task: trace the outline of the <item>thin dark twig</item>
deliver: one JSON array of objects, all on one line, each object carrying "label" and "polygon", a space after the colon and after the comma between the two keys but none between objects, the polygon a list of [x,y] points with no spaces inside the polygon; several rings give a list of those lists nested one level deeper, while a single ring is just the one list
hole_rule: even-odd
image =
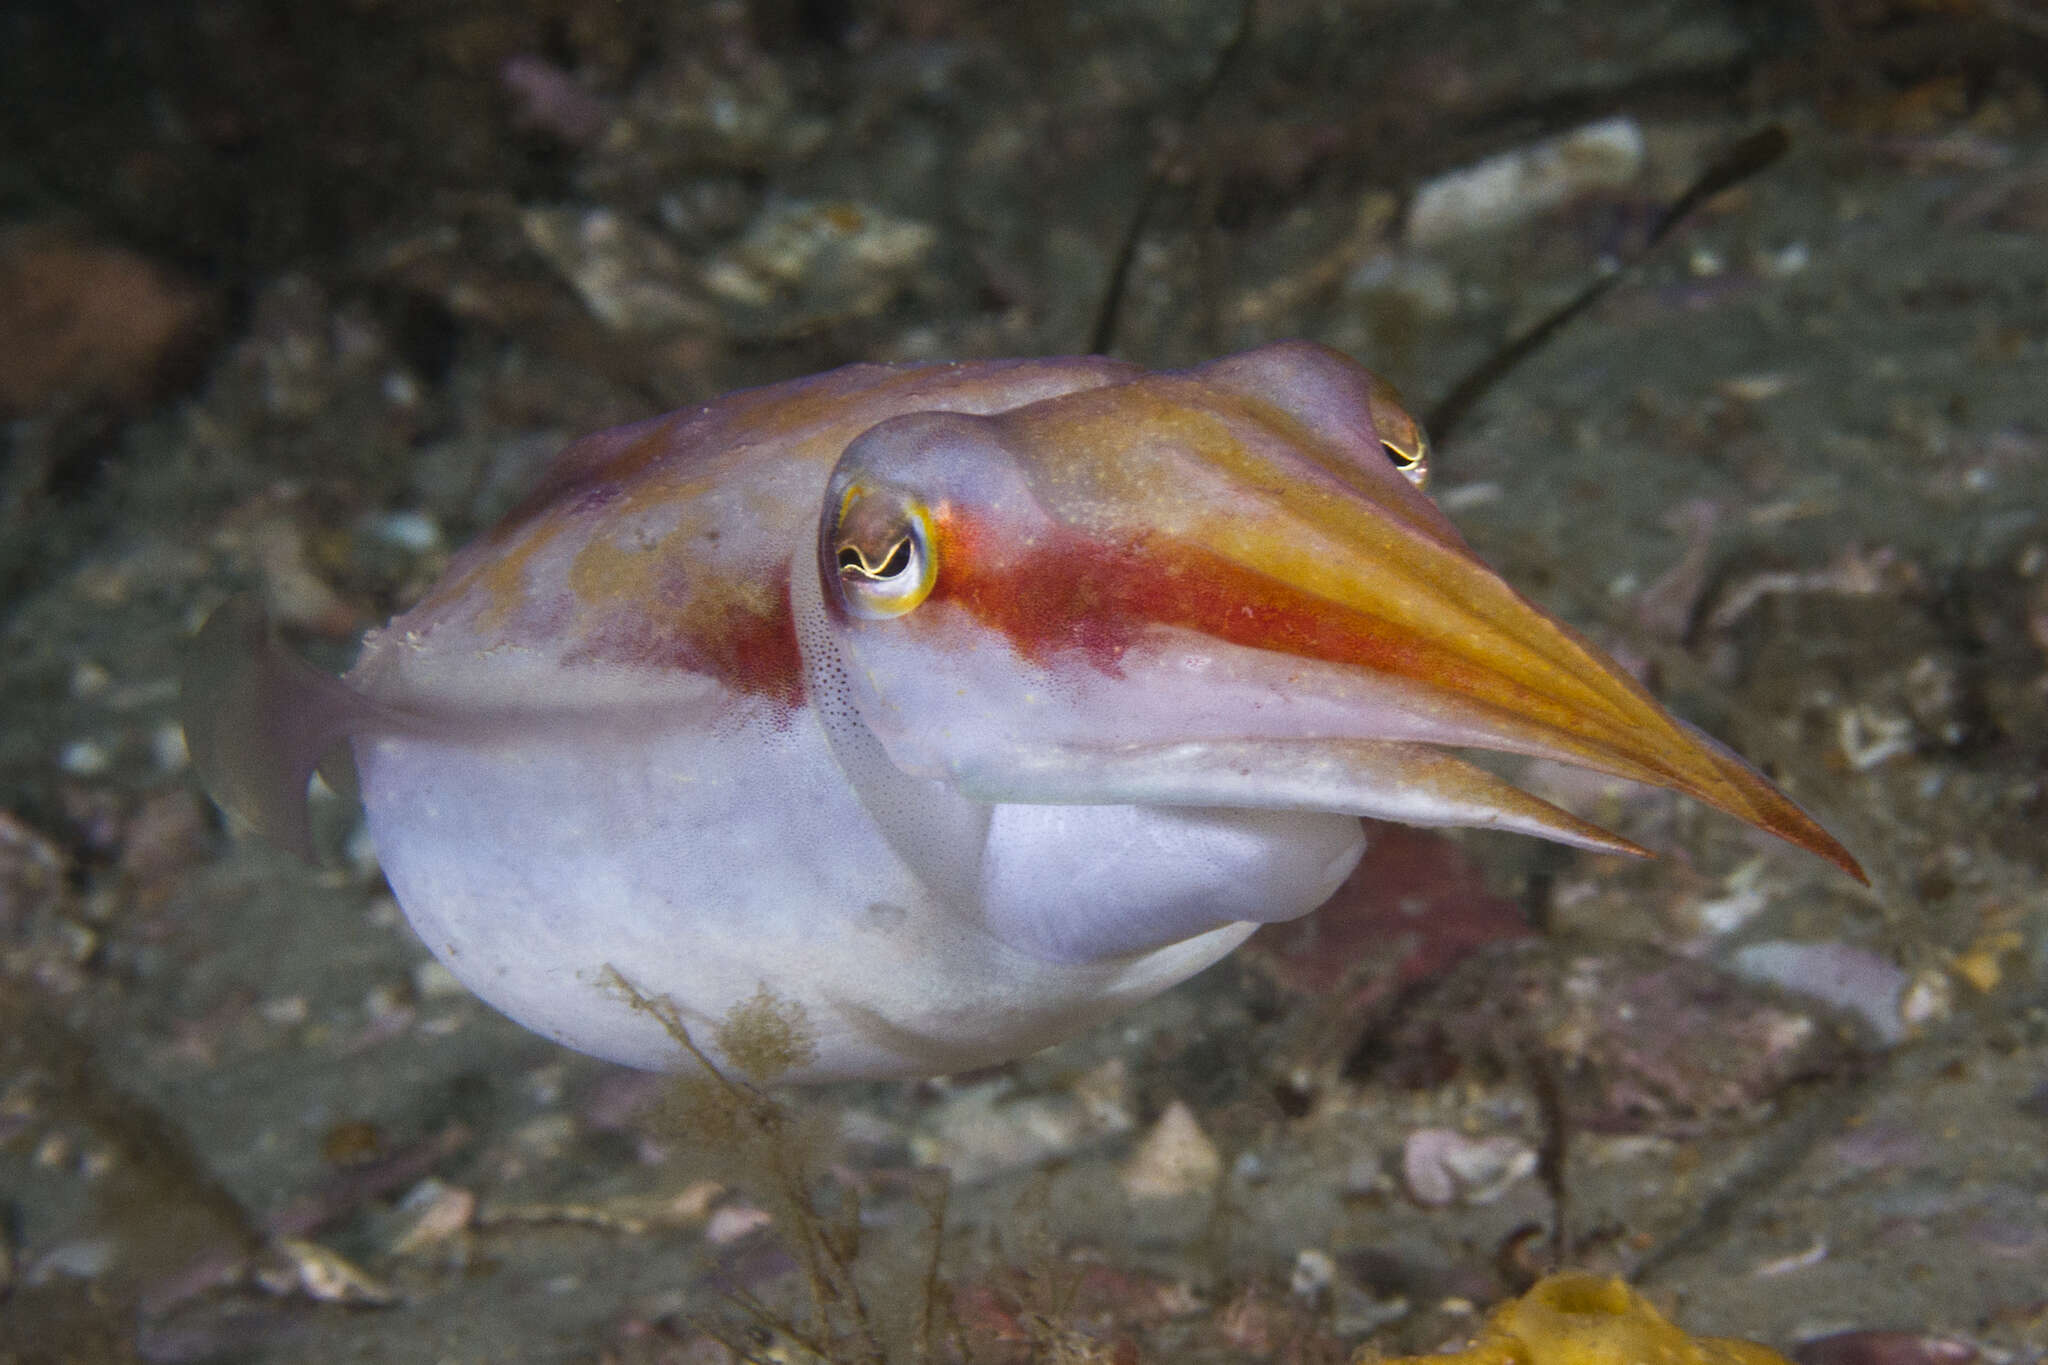
[{"label": "thin dark twig", "polygon": [[1624,280],[1634,280],[1662,242],[1705,201],[1763,170],[1781,157],[1791,144],[1783,127],[1775,124],[1743,138],[1719,158],[1660,215],[1644,246],[1623,264],[1589,282],[1565,304],[1501,347],[1457,382],[1430,410],[1424,424],[1439,450],[1476,403],[1506,375]]},{"label": "thin dark twig", "polygon": [[1539,1113],[1542,1132],[1537,1154],[1537,1174],[1552,1203],[1550,1254],[1552,1268],[1569,1263],[1574,1248],[1571,1236],[1571,1195],[1568,1172],[1570,1116],[1554,1058],[1541,1045],[1532,1045],[1525,1051],[1523,1061]]},{"label": "thin dark twig", "polygon": [[[1154,207],[1164,185],[1172,158],[1168,155],[1155,166],[1140,191],[1119,246],[1086,347],[1090,354],[1109,354],[1115,343],[1128,279]],[[1199,86],[1190,95],[1183,121],[1190,127],[1198,124],[1214,96],[1252,40],[1257,0],[1243,0],[1236,28]]]},{"label": "thin dark twig", "polygon": [[924,1269],[923,1300],[920,1310],[917,1337],[921,1365],[936,1359],[935,1334],[937,1327],[937,1309],[942,1289],[940,1279],[941,1274],[945,1219],[951,1191],[950,1172],[939,1182],[936,1194],[930,1197],[927,1207],[932,1222],[931,1250]]}]

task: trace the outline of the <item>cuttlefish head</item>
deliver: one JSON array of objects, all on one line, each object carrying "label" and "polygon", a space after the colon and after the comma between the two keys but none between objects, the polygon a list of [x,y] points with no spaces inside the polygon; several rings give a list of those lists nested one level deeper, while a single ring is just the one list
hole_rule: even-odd
[{"label": "cuttlefish head", "polygon": [[1427,442],[1384,382],[1327,348],[1286,342],[1179,373],[1151,374],[987,416],[929,413],[892,418],[855,439],[835,465],[821,513],[817,554],[827,615],[854,708],[897,767],[988,802],[1166,805],[1340,811],[1419,823],[1493,826],[1611,851],[1644,851],[1455,756],[1458,749],[1538,756],[1685,793],[1862,875],[1848,851],[1751,766],[1666,711],[1610,658],[1514,591],[1478,559],[1423,491]]}]

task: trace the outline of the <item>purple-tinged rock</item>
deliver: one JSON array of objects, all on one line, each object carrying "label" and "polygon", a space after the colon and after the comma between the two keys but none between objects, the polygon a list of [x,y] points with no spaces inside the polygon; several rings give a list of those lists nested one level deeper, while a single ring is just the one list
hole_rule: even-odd
[{"label": "purple-tinged rock", "polygon": [[1862,1020],[1881,1044],[1892,1047],[1906,1034],[1900,1006],[1909,978],[1904,970],[1878,954],[1846,944],[1773,941],[1747,945],[1732,956],[1731,969],[1747,981],[1766,983],[1821,1000]]}]

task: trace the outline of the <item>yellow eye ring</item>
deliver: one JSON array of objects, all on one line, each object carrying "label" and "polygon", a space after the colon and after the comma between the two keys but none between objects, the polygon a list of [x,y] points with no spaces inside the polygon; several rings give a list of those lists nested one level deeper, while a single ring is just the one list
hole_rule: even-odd
[{"label": "yellow eye ring", "polygon": [[839,540],[834,557],[841,593],[850,612],[867,619],[889,619],[905,615],[928,597],[937,579],[931,519],[924,505],[914,502],[904,504],[897,515],[875,525],[876,519],[862,514],[869,508],[850,496],[843,501]]},{"label": "yellow eye ring", "polygon": [[1367,396],[1368,409],[1378,433],[1382,449],[1399,472],[1417,489],[1426,489],[1429,477],[1429,442],[1419,423],[1406,411],[1394,386],[1373,375]]}]

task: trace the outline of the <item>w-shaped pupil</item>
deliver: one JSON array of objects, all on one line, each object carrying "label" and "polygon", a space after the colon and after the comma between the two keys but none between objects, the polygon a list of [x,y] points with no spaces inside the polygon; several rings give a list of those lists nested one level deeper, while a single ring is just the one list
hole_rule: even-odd
[{"label": "w-shaped pupil", "polygon": [[870,579],[884,579],[896,577],[908,567],[911,552],[909,537],[898,540],[880,565],[871,567],[860,549],[852,544],[841,548],[837,557],[839,567],[844,573],[849,571]]}]

